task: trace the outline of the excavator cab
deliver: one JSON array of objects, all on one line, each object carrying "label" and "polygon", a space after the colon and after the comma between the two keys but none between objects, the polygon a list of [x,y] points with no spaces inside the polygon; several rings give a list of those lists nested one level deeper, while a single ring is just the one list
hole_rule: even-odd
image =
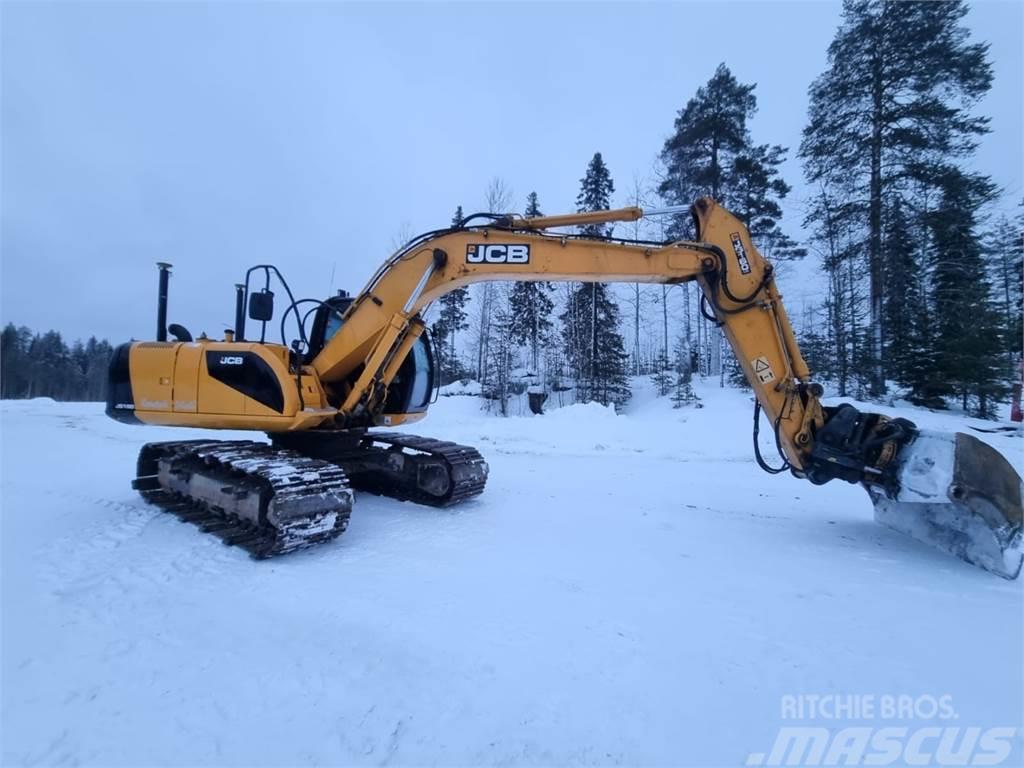
[{"label": "excavator cab", "polygon": [[389,386],[383,409],[385,414],[417,414],[425,412],[432,401],[438,379],[436,373],[433,346],[428,332],[426,328],[417,340]]},{"label": "excavator cab", "polygon": [[305,364],[310,364],[342,326],[343,322],[343,316],[355,299],[346,290],[339,290],[337,295],[328,298],[316,308],[309,338],[309,348],[305,356]]},{"label": "excavator cab", "polygon": [[[423,414],[432,401],[439,378],[435,369],[436,357],[428,329],[424,329],[401,365],[396,376],[389,384],[383,410],[384,414],[400,415]],[[305,356],[305,364],[310,365],[344,324],[344,315],[354,301],[354,297],[344,290],[339,290],[336,296],[330,297],[316,308],[308,341],[309,348]]]}]

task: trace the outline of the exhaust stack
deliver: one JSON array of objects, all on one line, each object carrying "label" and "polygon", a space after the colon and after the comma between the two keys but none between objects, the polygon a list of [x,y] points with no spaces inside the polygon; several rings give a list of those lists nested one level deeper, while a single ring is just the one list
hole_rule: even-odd
[{"label": "exhaust stack", "polygon": [[243,284],[235,284],[236,294],[234,340],[239,342],[244,340],[245,326],[245,292],[246,286]]},{"label": "exhaust stack", "polygon": [[167,339],[167,310],[169,278],[172,264],[164,262],[157,262],[159,273],[158,303],[157,312],[157,329],[156,340],[164,343]]}]

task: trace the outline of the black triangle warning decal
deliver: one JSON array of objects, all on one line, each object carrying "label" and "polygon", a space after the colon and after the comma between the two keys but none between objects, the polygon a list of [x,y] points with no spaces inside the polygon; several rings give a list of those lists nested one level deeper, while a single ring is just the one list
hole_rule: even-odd
[{"label": "black triangle warning decal", "polygon": [[763,358],[758,358],[755,360],[754,371],[759,372],[765,371],[770,369],[768,362]]}]

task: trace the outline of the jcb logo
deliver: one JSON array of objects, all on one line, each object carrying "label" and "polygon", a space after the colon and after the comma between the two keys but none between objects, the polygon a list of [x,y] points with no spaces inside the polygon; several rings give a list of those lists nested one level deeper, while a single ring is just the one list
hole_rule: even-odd
[{"label": "jcb logo", "polygon": [[466,262],[472,264],[486,263],[491,264],[525,264],[529,263],[530,246],[525,244],[478,244],[467,246]]},{"label": "jcb logo", "polygon": [[751,273],[751,266],[741,239],[739,233],[732,233],[730,237],[740,268],[741,273],[745,275]]},{"label": "jcb logo", "polygon": [[242,365],[244,361],[242,357],[238,356],[221,356],[218,362],[222,365]]}]

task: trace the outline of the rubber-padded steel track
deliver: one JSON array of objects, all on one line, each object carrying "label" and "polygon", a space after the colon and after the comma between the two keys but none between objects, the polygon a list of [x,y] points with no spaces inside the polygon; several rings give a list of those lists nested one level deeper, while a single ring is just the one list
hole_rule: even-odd
[{"label": "rubber-padded steel track", "polygon": [[475,448],[430,438],[384,431],[379,432],[311,430],[271,434],[273,445],[343,466],[353,489],[437,507],[447,507],[477,496],[483,491],[488,476],[488,465]]},{"label": "rubber-padded steel track", "polygon": [[[481,494],[486,484],[489,468],[483,457],[475,448],[446,441],[406,434],[387,432],[367,432],[360,442],[360,449],[368,454],[376,452],[412,452],[413,457],[424,454],[429,460],[442,461],[447,468],[448,488],[441,493],[430,493],[425,488],[409,483],[396,482],[394,478],[383,472],[354,472],[351,477],[352,484],[356,489],[432,506],[445,507],[460,503]],[[344,457],[337,460],[344,464]]]},{"label": "rubber-padded steel track", "polygon": [[253,441],[183,441],[146,444],[139,453],[137,477],[132,484],[145,499],[221,538],[227,544],[239,546],[260,559],[287,553],[333,539],[346,530],[351,512],[353,495],[344,471],[339,465]]}]

